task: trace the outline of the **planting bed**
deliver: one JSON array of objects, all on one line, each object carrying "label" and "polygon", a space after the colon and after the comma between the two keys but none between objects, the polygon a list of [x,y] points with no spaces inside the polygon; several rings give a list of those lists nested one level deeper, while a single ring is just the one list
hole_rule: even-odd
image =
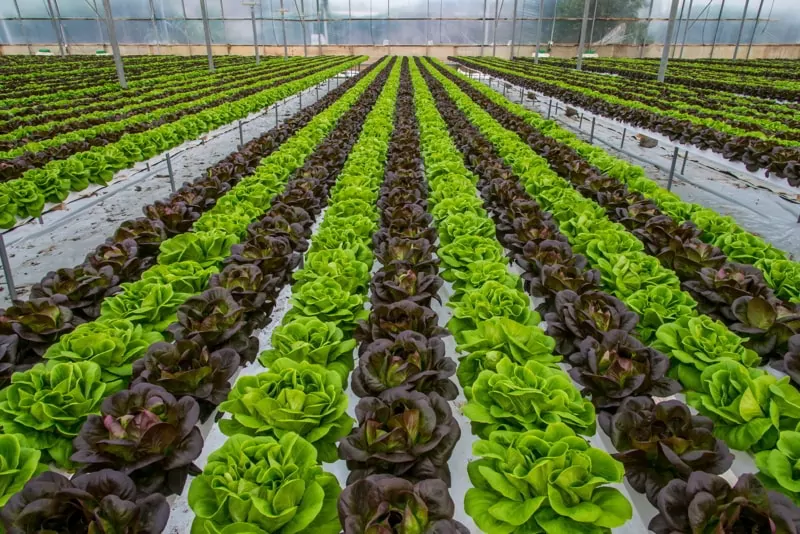
[{"label": "planting bed", "polygon": [[[124,221],[77,266],[54,269],[0,315],[0,438],[5,469],[0,474],[0,518],[8,532],[243,533],[595,533],[796,532],[800,525],[800,390],[800,268],[790,255],[746,230],[732,219],[664,190],[641,169],[587,142],[436,59],[386,57],[348,78],[195,176],[167,198],[144,206],[144,216]],[[338,71],[330,65],[311,84]],[[31,85],[19,71],[9,81]]]},{"label": "planting bed", "polygon": [[787,180],[794,187],[800,186],[800,134],[797,111],[794,105],[753,97],[746,97],[721,91],[691,89],[680,85],[634,80],[623,77],[576,71],[548,64],[537,65],[525,60],[511,61],[494,58],[462,57],[454,59],[462,64],[562,100],[568,104],[636,126],[649,129],[677,141],[719,154],[731,161],[742,162],[750,172],[758,170]]}]

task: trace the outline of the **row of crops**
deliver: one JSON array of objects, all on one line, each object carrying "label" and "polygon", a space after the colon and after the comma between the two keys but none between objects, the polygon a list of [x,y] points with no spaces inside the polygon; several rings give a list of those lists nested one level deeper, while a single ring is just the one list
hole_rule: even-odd
[{"label": "row of crops", "polygon": [[[800,85],[795,81],[779,81],[762,78],[758,90],[750,91],[726,80],[725,74],[695,66],[696,72],[671,76],[667,84],[659,83],[654,78],[653,63],[641,60],[606,59],[587,62],[583,71],[575,71],[566,60],[548,59],[536,64],[529,58],[511,61],[486,57],[460,57],[454,59],[462,65],[501,78],[594,113],[661,134],[674,141],[712,151],[731,161],[740,162],[750,171],[759,171],[785,179],[793,186],[800,186]],[[790,88],[779,89],[782,83]]]},{"label": "row of crops", "polygon": [[0,86],[8,97],[0,100],[0,179],[0,228],[12,228],[21,218],[40,216],[46,204],[63,202],[71,192],[84,190],[91,184],[104,185],[111,181],[115,173],[250,114],[256,112],[353,66],[366,59],[344,56],[309,58],[271,59],[256,65],[237,58],[221,58],[215,74],[208,75],[207,66],[195,59],[163,57],[151,62],[131,60],[129,90],[122,90],[117,84],[108,82],[108,67],[97,67],[95,61],[69,63],[70,73],[63,73],[65,65],[59,62],[46,63],[34,74],[28,66],[34,59],[0,64]]},{"label": "row of crops", "polygon": [[[462,509],[485,533],[605,533],[626,525],[635,513],[621,482],[653,504],[650,530],[659,533],[797,532],[800,520],[800,268],[782,252],[712,210],[679,200],[625,161],[618,160],[440,62],[425,58],[383,58],[281,124],[231,154],[163,201],[144,207],[144,217],[125,222],[79,266],[55,270],[0,316],[0,505],[6,531],[161,533],[169,522],[171,496],[187,494],[194,534],[273,533],[469,533],[454,517]],[[734,449],[753,458],[758,472],[733,475]],[[199,428],[211,419],[226,439],[217,447]],[[471,485],[460,503],[449,492],[464,471]],[[465,440],[472,443],[471,462],[459,462],[453,451]],[[589,444],[598,434],[614,445],[611,453]],[[343,460],[348,472],[343,488],[332,471]],[[291,292],[285,307],[278,295]]]}]

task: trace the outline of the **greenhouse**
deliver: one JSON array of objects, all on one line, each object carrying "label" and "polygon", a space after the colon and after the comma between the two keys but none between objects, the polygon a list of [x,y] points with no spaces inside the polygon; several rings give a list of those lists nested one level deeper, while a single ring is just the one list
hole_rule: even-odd
[{"label": "greenhouse", "polygon": [[800,528],[800,23],[792,0],[41,0],[0,0],[0,479],[0,532],[11,534],[798,534]]}]

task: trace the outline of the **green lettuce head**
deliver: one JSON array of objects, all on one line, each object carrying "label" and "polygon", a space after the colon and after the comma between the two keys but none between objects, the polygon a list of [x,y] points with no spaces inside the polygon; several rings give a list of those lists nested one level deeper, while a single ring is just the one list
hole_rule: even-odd
[{"label": "green lettuce head", "polygon": [[146,330],[162,332],[175,320],[177,310],[191,295],[187,293],[176,292],[172,285],[159,283],[144,279],[137,282],[122,284],[123,292],[109,298],[104,299],[101,305],[101,320],[126,319],[135,324],[139,324]]},{"label": "green lettuce head", "polygon": [[278,358],[287,358],[297,362],[309,362],[339,373],[344,384],[349,373],[354,367],[353,351],[356,346],[356,340],[349,337],[345,339],[344,332],[332,322],[324,322],[315,317],[298,317],[286,324],[276,327],[272,334],[271,341],[272,348],[262,353],[259,359],[263,366],[269,369]]},{"label": "green lettuce head", "polygon": [[474,330],[465,330],[460,333],[462,343],[457,346],[457,351],[465,355],[460,358],[457,374],[458,379],[465,391],[467,398],[471,397],[471,387],[481,372],[486,369],[496,371],[497,364],[505,357],[520,365],[532,360],[547,365],[554,364],[561,360],[561,356],[554,355],[555,341],[536,326],[522,324],[505,317],[493,317],[487,320],[479,322]]},{"label": "green lettuce head", "polygon": [[488,440],[477,441],[473,446],[473,454],[481,458],[468,464],[468,474],[474,487],[468,490],[465,497],[465,509],[482,531],[488,534],[504,534],[537,532],[556,533],[602,533],[623,525],[632,517],[631,503],[617,490],[606,485],[621,482],[624,474],[623,466],[606,452],[590,447],[586,440],[576,435],[571,428],[562,423],[553,423],[541,430],[531,430],[522,433],[497,431],[491,434]]},{"label": "green lettuce head", "polygon": [[496,262],[507,263],[504,250],[501,244],[494,238],[474,236],[462,236],[457,238],[449,244],[439,248],[437,253],[441,260],[443,271],[441,275],[445,280],[454,281],[454,276],[449,272],[453,270],[465,270],[471,263],[483,260],[488,260]]},{"label": "green lettuce head", "polygon": [[282,321],[286,324],[298,317],[315,317],[322,321],[332,322],[344,330],[351,330],[355,327],[359,319],[366,319],[369,313],[364,308],[365,296],[347,291],[333,278],[326,276],[322,276],[300,286],[298,291],[293,292],[290,302],[293,306]]},{"label": "green lettuce head", "polygon": [[343,389],[340,375],[318,365],[282,358],[273,362],[269,371],[253,376],[240,377],[236,382],[226,401],[219,405],[219,411],[231,413],[232,418],[220,420],[220,428],[225,435],[243,434],[255,436],[272,436],[280,438],[288,433],[296,433],[315,447],[321,461],[332,462],[337,459],[336,441],[349,433],[355,421],[345,413],[347,406],[347,397]]},{"label": "green lettuce head", "polygon": [[756,465],[760,471],[759,476],[766,484],[790,496],[796,503],[800,501],[800,433],[796,430],[787,430],[780,432],[775,449],[758,452],[755,456]]},{"label": "green lettuce head", "polygon": [[44,460],[52,459],[59,467],[70,467],[69,457],[72,453],[72,441],[78,434],[89,414],[100,414],[100,407],[104,398],[121,389],[121,383],[110,385],[103,382],[101,366],[92,362],[63,362],[49,361],[45,364],[38,364],[29,370],[12,376],[11,384],[0,392],[0,424],[5,434],[21,434],[27,446],[42,451]]},{"label": "green lettuce head", "polygon": [[209,267],[217,264],[230,254],[232,245],[236,244],[239,240],[235,234],[230,234],[220,230],[212,230],[201,232],[189,232],[180,234],[165,241],[160,245],[160,251],[158,262],[165,265],[189,260],[198,262],[203,267]]},{"label": "green lettuce head", "polygon": [[743,345],[744,340],[728,330],[727,326],[704,315],[702,316],[684,316],[673,322],[661,326],[656,332],[657,340],[652,347],[666,354],[673,360],[670,375],[678,378],[686,388],[696,387],[699,373],[711,365],[724,360],[740,362],[749,368],[760,364],[760,357],[753,351]]},{"label": "green lettuce head", "polygon": [[340,530],[337,514],[337,502],[341,489],[335,476],[324,471],[317,463],[317,453],[313,446],[296,434],[289,432],[278,440],[271,437],[254,437],[238,434],[228,439],[222,447],[210,455],[203,473],[194,479],[189,489],[188,502],[196,516],[192,525],[191,534],[295,534],[302,533],[325,534],[338,534]]},{"label": "green lettuce head", "polygon": [[529,361],[523,367],[506,358],[496,363],[496,371],[486,370],[481,372],[472,387],[472,397],[463,408],[463,412],[472,422],[474,433],[486,439],[495,430],[520,431],[545,428],[548,424],[562,422],[582,434],[591,435],[595,429],[595,409],[590,401],[582,397],[568,375],[561,369],[544,365],[535,361]]},{"label": "green lettuce head", "polygon": [[724,360],[703,370],[695,387],[686,393],[687,403],[715,422],[714,435],[726,442],[732,449],[760,451],[771,449],[777,444],[780,431],[795,429],[800,421],[800,394],[789,382],[789,376],[779,379],[761,370],[748,368],[736,361]]},{"label": "green lettuce head", "polygon": [[658,328],[665,324],[671,323],[681,317],[692,317],[695,313],[696,303],[687,292],[664,285],[653,285],[635,292],[625,299],[625,303],[630,310],[638,315],[640,319],[636,328],[643,342],[649,344],[655,341]]},{"label": "green lettuce head", "polygon": [[2,434],[0,438],[0,506],[4,505],[13,495],[22,490],[26,483],[32,478],[47,470],[47,466],[40,463],[41,451],[26,446],[24,435]]},{"label": "green lettuce head", "polygon": [[106,321],[95,321],[83,324],[70,333],[62,337],[57,344],[51,346],[44,355],[45,359],[70,362],[91,361],[98,364],[102,371],[102,381],[114,385],[119,381],[119,387],[124,388],[131,379],[133,362],[145,355],[149,345],[165,340],[159,332],[145,332],[141,325],[135,325],[126,319],[111,319]]},{"label": "green lettuce head", "polygon": [[475,330],[480,323],[494,317],[505,317],[525,325],[537,325],[540,321],[539,314],[531,310],[529,297],[523,292],[495,281],[488,281],[473,291],[466,293],[458,303],[447,303],[453,310],[453,316],[447,325],[449,330],[455,335],[457,340],[461,341],[460,333],[465,330]]},{"label": "green lettuce head", "polygon": [[784,300],[794,303],[800,303],[800,263],[790,260],[777,259],[773,260],[764,259],[756,262],[755,266],[759,268],[763,272],[765,280],[770,287],[775,291],[776,296]]}]

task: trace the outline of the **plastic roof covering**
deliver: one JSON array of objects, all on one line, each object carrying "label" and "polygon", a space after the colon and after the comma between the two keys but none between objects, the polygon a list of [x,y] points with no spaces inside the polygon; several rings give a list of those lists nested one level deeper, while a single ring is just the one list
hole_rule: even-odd
[{"label": "plastic roof covering", "polygon": [[[304,43],[300,13],[304,14],[307,44],[317,44],[320,35],[323,43],[336,44],[432,44],[491,44],[494,12],[498,7],[497,43],[507,43],[511,39],[513,0],[285,0],[287,39],[293,46]],[[119,40],[123,43],[203,44],[204,40],[199,0],[111,0]],[[0,44],[55,43],[57,39],[45,0],[0,0]],[[641,6],[623,17],[639,17],[641,21],[604,20],[603,15],[617,0],[597,0],[598,18],[593,36],[595,43],[641,42],[642,29],[646,27],[648,42],[661,43],[666,32],[666,21],[646,21],[651,0],[627,0],[630,6]],[[104,26],[98,18],[103,16],[102,0],[50,0],[57,2],[65,34],[69,43],[107,43]],[[221,44],[251,44],[250,9],[239,0],[207,0],[213,42]],[[797,15],[797,0],[765,0],[753,43],[800,43],[800,19]],[[722,0],[685,0],[683,19],[689,21],[686,39],[687,44],[711,44]],[[581,0],[518,0],[515,43],[535,44],[539,1],[544,2],[544,19],[552,18],[557,1],[559,17],[566,17],[569,4],[581,6]],[[261,0],[256,8],[260,44],[281,45],[280,0]],[[733,44],[739,32],[745,0],[727,0],[717,40],[719,44]],[[576,39],[558,35],[575,35],[581,22],[573,20],[555,20],[555,42],[570,42]],[[751,0],[742,34],[745,45],[753,31],[759,0]],[[653,0],[652,18],[667,18],[669,13],[670,0]],[[542,41],[550,40],[552,20],[542,20]],[[489,21],[483,25],[484,7]],[[682,40],[685,25],[679,29]]]}]

